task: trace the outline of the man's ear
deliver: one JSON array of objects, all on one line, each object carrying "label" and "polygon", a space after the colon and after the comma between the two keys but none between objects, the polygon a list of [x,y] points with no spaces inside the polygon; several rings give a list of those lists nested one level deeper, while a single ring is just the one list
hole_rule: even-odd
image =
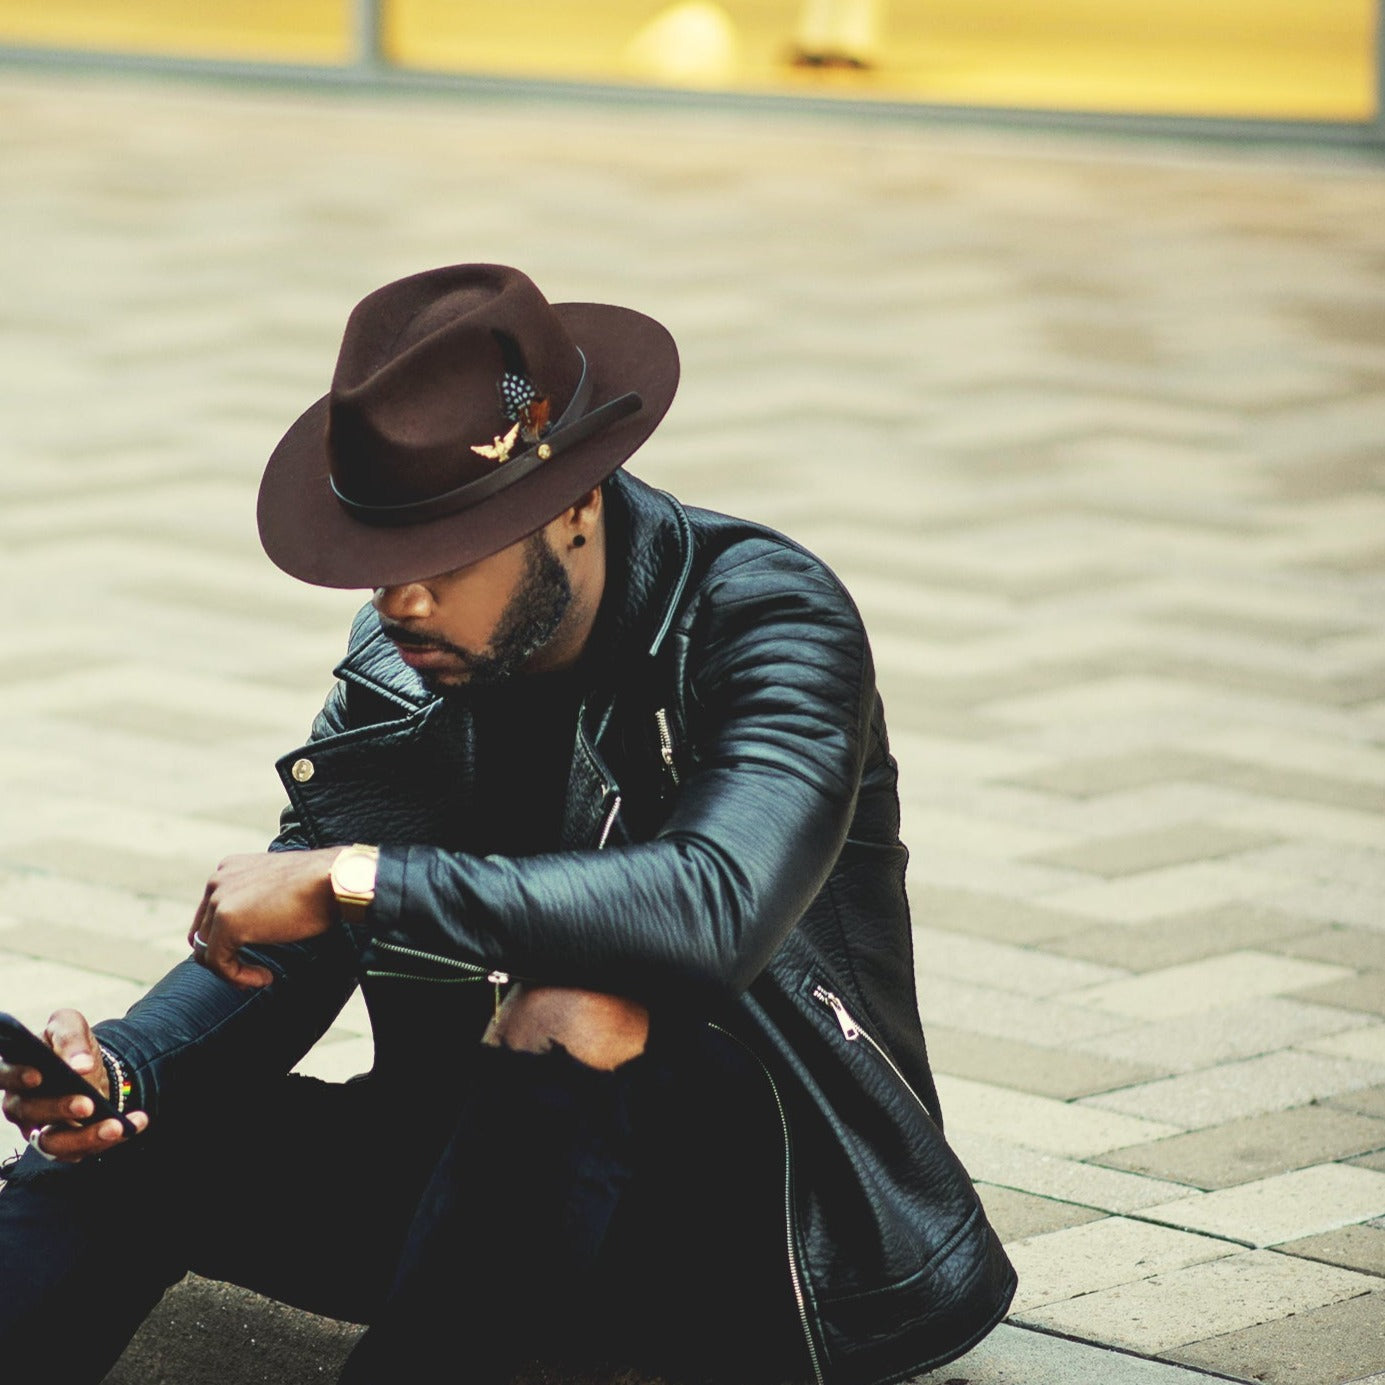
[{"label": "man's ear", "polygon": [[604,510],[604,494],[602,486],[597,486],[580,498],[572,508],[574,519],[585,522],[588,526],[593,527],[599,523]]},{"label": "man's ear", "polygon": [[598,486],[581,497],[558,518],[557,523],[566,544],[570,545],[579,538],[584,545],[602,532],[604,510],[602,489]]}]

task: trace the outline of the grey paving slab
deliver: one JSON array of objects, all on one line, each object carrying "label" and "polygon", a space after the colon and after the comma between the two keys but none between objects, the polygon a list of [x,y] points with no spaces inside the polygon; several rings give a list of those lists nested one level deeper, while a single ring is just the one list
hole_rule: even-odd
[{"label": "grey paving slab", "polygon": [[1277,1247],[1278,1251],[1385,1277],[1385,1227],[1376,1222],[1348,1226],[1336,1230],[1282,1243]]},{"label": "grey paving slab", "polygon": [[1385,1016],[1385,969],[1373,969],[1354,976],[1315,987],[1308,987],[1298,993],[1311,1003],[1326,1004]]},{"label": "grey paving slab", "polygon": [[1189,755],[1174,749],[1160,747],[1122,755],[1068,761],[1012,776],[1013,782],[1074,797],[1085,798],[1182,778],[1198,778],[1218,762],[1207,756]]},{"label": "grey paving slab", "polygon": [[1040,862],[1082,870],[1105,876],[1119,877],[1191,862],[1231,856],[1265,845],[1273,839],[1261,834],[1244,832],[1207,823],[1192,822],[1158,832],[1095,841],[1079,846],[1035,856]]},{"label": "grey paving slab", "polygon": [[1271,1385],[1339,1385],[1385,1367],[1385,1293],[1373,1292],[1277,1321],[1178,1348],[1167,1354],[1174,1360],[1217,1370],[1234,1371]]},{"label": "grey paving slab", "polygon": [[988,1219],[1004,1243],[1101,1219],[1106,1214],[1101,1211],[986,1183],[978,1183],[977,1189],[982,1199]]},{"label": "grey paving slab", "polygon": [[1267,950],[1283,952],[1288,955],[1360,968],[1369,967],[1378,972],[1385,972],[1385,933],[1339,925],[1334,927],[1297,936],[1287,937],[1263,944]]},{"label": "grey paving slab", "polygon": [[1003,1324],[974,1350],[950,1365],[914,1378],[922,1385],[1055,1385],[1178,1385],[1207,1385],[1209,1373],[1108,1350],[1083,1342]]},{"label": "grey paving slab", "polygon": [[1099,926],[1042,941],[1043,950],[1138,972],[1153,971],[1245,949],[1270,950],[1321,961],[1341,961],[1336,955],[1323,956],[1295,950],[1279,940],[1302,936],[1306,922],[1264,906],[1238,903],[1189,914],[1158,918],[1119,929]]},{"label": "grey paving slab", "polygon": [[1186,1183],[1208,1190],[1232,1186],[1329,1160],[1342,1160],[1385,1148],[1385,1121],[1322,1105],[1310,1105],[1235,1121],[1136,1147],[1129,1147],[1093,1157],[1096,1162],[1137,1173]]},{"label": "grey paving slab", "polygon": [[1012,899],[976,890],[968,890],[925,885],[911,891],[912,910],[916,919],[936,927],[956,930],[1017,944],[1034,943],[1090,929],[1090,920],[1079,915],[1068,915],[1029,901]]},{"label": "grey paving slab", "polygon": [[939,1072],[1010,1087],[1035,1094],[1063,1099],[1089,1095],[1148,1080],[1159,1074],[1155,1068],[1102,1058],[1058,1048],[1050,1048],[934,1024],[928,1031],[928,1044],[932,1065]]},{"label": "grey paving slab", "polygon": [[1330,1104],[1335,1107],[1378,1118],[1385,1119],[1385,1085],[1375,1085],[1339,1094],[1330,1099]]}]

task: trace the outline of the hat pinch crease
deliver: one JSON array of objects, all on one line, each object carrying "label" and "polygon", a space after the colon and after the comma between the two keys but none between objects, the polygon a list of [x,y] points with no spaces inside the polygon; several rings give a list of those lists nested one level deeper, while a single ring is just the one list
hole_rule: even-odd
[{"label": "hat pinch crease", "polygon": [[349,513],[364,522],[384,526],[410,524],[451,515],[472,507],[529,475],[558,453],[585,440],[602,429],[640,410],[644,402],[637,392],[628,392],[585,414],[564,427],[555,427],[540,444],[499,466],[490,474],[450,491],[418,501],[392,505],[372,505],[354,501],[339,490],[334,479],[329,477],[329,483],[336,498]]}]

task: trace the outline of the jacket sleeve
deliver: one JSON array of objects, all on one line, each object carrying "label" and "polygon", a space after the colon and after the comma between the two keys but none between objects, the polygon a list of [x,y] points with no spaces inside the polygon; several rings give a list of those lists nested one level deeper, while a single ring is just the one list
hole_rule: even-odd
[{"label": "jacket sleeve", "polygon": [[845,840],[860,779],[875,691],[868,649],[857,612],[833,576],[806,555],[776,547],[706,581],[685,630],[698,756],[683,782],[673,813],[653,841],[607,849],[516,858],[469,856],[425,845],[382,849],[375,899],[363,930],[364,964],[387,966],[388,945],[403,945],[519,977],[646,998],[721,999],[747,988],[823,886]]},{"label": "jacket sleeve", "polygon": [[[187,1094],[212,1095],[234,1106],[236,1092],[249,1092],[257,1080],[288,1072],[330,1025],[356,986],[355,952],[336,931],[304,943],[253,949],[254,959],[269,967],[275,979],[267,988],[242,991],[189,959],[178,964],[121,1018],[94,1025],[98,1038],[119,1057],[131,1086],[130,1106],[153,1114]],[[320,739],[344,728],[344,694],[338,682],[314,722],[310,739]],[[313,844],[288,808],[269,850],[305,849]]]}]

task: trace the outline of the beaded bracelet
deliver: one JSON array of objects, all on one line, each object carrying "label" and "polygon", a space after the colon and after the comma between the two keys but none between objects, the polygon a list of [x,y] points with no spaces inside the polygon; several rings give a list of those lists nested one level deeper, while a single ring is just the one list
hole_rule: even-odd
[{"label": "beaded bracelet", "polygon": [[132,1091],[132,1085],[126,1077],[123,1066],[117,1056],[103,1044],[97,1044],[107,1068],[108,1078],[113,1103],[118,1113],[123,1113]]}]

